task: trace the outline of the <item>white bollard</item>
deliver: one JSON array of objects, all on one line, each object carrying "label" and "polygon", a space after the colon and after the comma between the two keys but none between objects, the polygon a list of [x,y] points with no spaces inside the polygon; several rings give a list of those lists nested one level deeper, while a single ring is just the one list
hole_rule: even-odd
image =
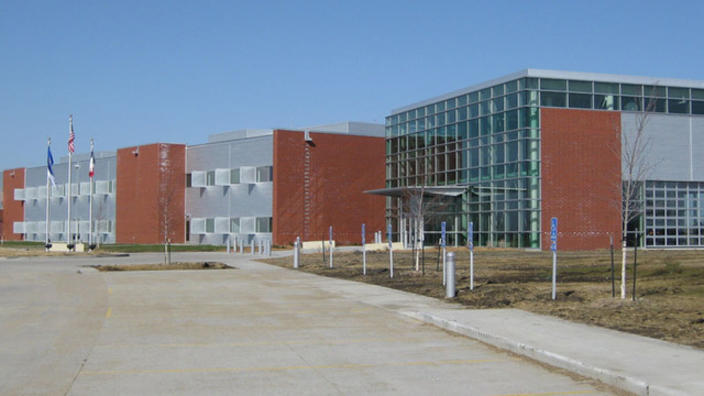
[{"label": "white bollard", "polygon": [[230,243],[229,239],[227,239],[226,244],[226,250],[227,254],[230,254]]},{"label": "white bollard", "polygon": [[446,264],[447,262],[447,275],[446,294],[446,298],[455,298],[455,253],[450,251],[447,255]]},{"label": "white bollard", "polygon": [[258,253],[259,255],[263,255],[263,242],[262,240],[258,240]]},{"label": "white bollard", "polygon": [[244,241],[242,240],[241,239],[239,243],[240,249],[240,254],[244,254]]},{"label": "white bollard", "polygon": [[297,237],[296,241],[294,243],[294,258],[293,267],[297,269],[298,267],[299,269],[300,257],[300,237]]},{"label": "white bollard", "polygon": [[250,245],[250,252],[251,256],[254,256],[255,254],[255,243],[254,239],[252,239]]}]

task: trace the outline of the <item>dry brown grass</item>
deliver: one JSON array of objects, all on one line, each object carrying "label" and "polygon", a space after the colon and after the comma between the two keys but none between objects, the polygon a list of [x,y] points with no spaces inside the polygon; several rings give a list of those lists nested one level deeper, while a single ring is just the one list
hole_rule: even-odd
[{"label": "dry brown grass", "polygon": [[[512,307],[689,345],[704,349],[704,251],[638,251],[636,302],[631,300],[633,252],[629,252],[627,300],[619,299],[620,252],[615,251],[616,298],[611,298],[611,268],[609,251],[573,252],[559,252],[558,257],[558,284],[556,301],[551,300],[551,253],[510,250],[496,250],[476,249],[475,254],[475,290],[469,290],[469,257],[465,248],[456,251],[457,273],[457,302],[473,308],[491,308]],[[312,273],[376,284],[443,299],[442,270],[436,271],[437,250],[426,249],[425,274],[415,272],[409,252],[394,252],[394,279],[389,279],[388,253],[367,253],[368,276],[361,275],[361,252],[335,254],[334,269],[323,263],[321,254],[302,255],[301,269]],[[265,262],[291,268],[292,257],[271,260]]]}]

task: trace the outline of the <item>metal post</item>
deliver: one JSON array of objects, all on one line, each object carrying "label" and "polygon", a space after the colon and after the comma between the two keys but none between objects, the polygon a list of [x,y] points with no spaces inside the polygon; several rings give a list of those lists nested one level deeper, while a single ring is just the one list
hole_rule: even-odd
[{"label": "metal post", "polygon": [[240,254],[244,254],[244,241],[242,240],[240,240],[239,246],[240,250]]},{"label": "metal post", "polygon": [[[71,232],[71,212],[72,190],[71,186],[72,158],[72,152],[69,148],[68,174],[67,195],[67,243],[70,244],[72,243]],[[72,115],[69,116],[70,128],[70,137],[73,137],[73,128]]]},{"label": "metal post", "polygon": [[230,254],[230,242],[229,237],[226,241],[226,253],[229,254]]},{"label": "metal post", "polygon": [[300,237],[297,237],[296,241],[294,243],[294,259],[293,268],[297,269],[298,267],[299,269],[300,257]]},{"label": "metal post", "polygon": [[[46,251],[49,251],[50,221],[50,185],[50,176],[49,169],[50,165],[49,156],[47,153],[47,175],[46,186],[47,190],[46,195],[46,201],[45,234],[45,247]],[[48,154],[50,151],[51,138],[48,138]],[[0,242],[1,244],[2,237],[0,237]]]},{"label": "metal post", "polygon": [[455,253],[450,251],[447,255],[446,264],[447,262],[447,273],[446,294],[446,298],[454,298],[456,293],[455,288]]},{"label": "metal post", "polygon": [[89,237],[88,243],[89,245],[89,249],[92,250],[92,236],[93,232],[92,228],[93,220],[93,177],[90,173],[92,169],[94,156],[93,158],[94,143],[91,137],[90,144],[91,156],[89,162]]},{"label": "metal post", "polygon": [[551,248],[553,261],[552,276],[552,300],[556,300],[556,284],[557,262],[557,254],[556,256],[557,248],[558,226],[558,219],[555,217],[551,217]]},{"label": "metal post", "polygon": [[366,242],[365,233],[365,224],[362,224],[362,236],[361,240],[362,244],[363,264],[363,275],[366,275],[366,247],[365,240]]},{"label": "metal post", "polygon": [[393,255],[392,234],[392,228],[391,224],[388,224],[387,227],[388,249],[389,249],[390,271],[390,278],[393,278]]},{"label": "metal post", "polygon": [[259,255],[263,255],[263,242],[262,240],[258,240],[258,253]]},{"label": "metal post", "polygon": [[615,298],[615,278],[614,257],[614,250],[613,239],[613,235],[610,235],[610,245],[611,267],[611,276],[612,294],[612,298]]},{"label": "metal post", "polygon": [[330,257],[329,258],[330,267],[332,270],[333,266],[333,228],[331,225],[329,228],[329,253]]},{"label": "metal post", "polygon": [[443,275],[443,286],[445,286],[447,282],[447,270],[446,265],[447,267],[446,258],[446,222],[442,221],[444,222],[441,222],[441,247],[442,253]]},{"label": "metal post", "polygon": [[557,257],[556,252],[557,251],[553,250],[552,255],[552,300],[556,300],[556,282],[557,262]]},{"label": "metal post", "polygon": [[470,256],[470,290],[474,290],[474,267],[473,246],[474,248],[473,241],[473,222],[469,222],[468,227],[468,235],[467,237]]},{"label": "metal post", "polygon": [[252,239],[250,245],[250,253],[253,257],[255,254],[255,243],[254,239]]}]

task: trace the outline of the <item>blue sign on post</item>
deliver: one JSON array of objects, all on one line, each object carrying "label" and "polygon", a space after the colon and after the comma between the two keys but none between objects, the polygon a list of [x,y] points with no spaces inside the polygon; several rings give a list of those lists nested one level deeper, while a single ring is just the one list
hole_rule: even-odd
[{"label": "blue sign on post", "polygon": [[468,225],[468,237],[467,235],[468,241],[468,248],[471,250],[473,250],[473,222],[470,222]]},{"label": "blue sign on post", "polygon": [[363,222],[362,227],[362,237],[361,239],[363,247],[365,244],[365,225]]},{"label": "blue sign on post", "polygon": [[387,234],[388,242],[390,249],[392,246],[392,228],[391,224],[388,224],[387,227]]},{"label": "blue sign on post", "polygon": [[551,233],[550,237],[551,243],[551,248],[552,252],[557,250],[557,246],[558,224],[558,220],[556,217],[552,217],[554,218],[551,218]]},{"label": "blue sign on post", "polygon": [[442,221],[444,222],[441,222],[441,246],[444,247],[446,246],[446,222]]}]

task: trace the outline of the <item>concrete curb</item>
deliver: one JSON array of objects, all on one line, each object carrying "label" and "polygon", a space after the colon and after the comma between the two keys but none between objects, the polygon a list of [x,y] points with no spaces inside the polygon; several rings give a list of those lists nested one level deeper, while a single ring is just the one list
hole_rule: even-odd
[{"label": "concrete curb", "polygon": [[505,338],[493,335],[473,327],[427,313],[411,311],[397,311],[402,315],[427,323],[458,334],[472,338],[493,346],[563,369],[588,377],[596,379],[604,383],[638,395],[683,395],[682,392],[664,387],[649,385],[645,380],[626,376],[620,373],[588,364],[568,357]]}]

